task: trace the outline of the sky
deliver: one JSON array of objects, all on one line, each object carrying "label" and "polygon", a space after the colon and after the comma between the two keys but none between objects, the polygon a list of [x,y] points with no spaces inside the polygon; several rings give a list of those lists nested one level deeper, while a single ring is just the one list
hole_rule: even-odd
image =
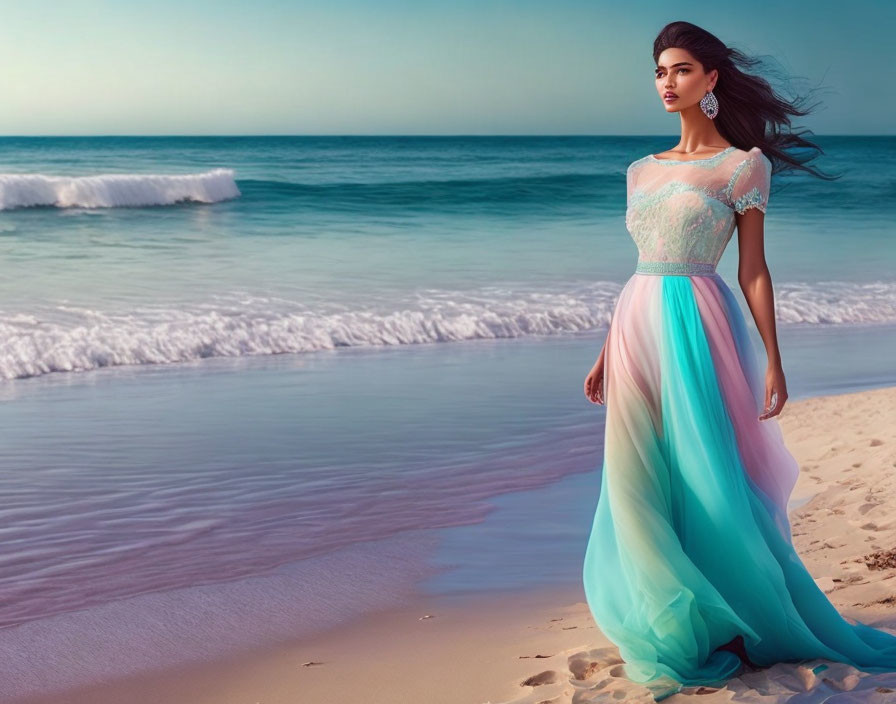
[{"label": "sky", "polygon": [[752,54],[774,55],[783,70],[803,81],[799,86],[820,87],[823,105],[794,125],[808,127],[816,134],[894,134],[894,70],[888,48],[896,21],[896,3],[864,0],[836,2],[627,2],[595,0],[337,0],[314,1],[148,0],[0,0],[0,96],[0,135],[402,134],[406,135],[527,134],[655,135],[679,131],[679,116],[667,114],[654,87],[652,45],[657,32],[669,21],[684,20],[700,25],[730,45]]}]

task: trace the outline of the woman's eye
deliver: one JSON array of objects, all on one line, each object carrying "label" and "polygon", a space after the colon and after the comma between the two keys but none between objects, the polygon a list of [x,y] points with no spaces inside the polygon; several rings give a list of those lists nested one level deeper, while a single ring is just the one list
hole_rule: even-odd
[{"label": "woman's eye", "polygon": [[[659,71],[655,73],[655,78],[659,78],[663,75],[663,71]],[[685,72],[689,72],[689,69],[683,68],[678,69],[678,73]]]}]

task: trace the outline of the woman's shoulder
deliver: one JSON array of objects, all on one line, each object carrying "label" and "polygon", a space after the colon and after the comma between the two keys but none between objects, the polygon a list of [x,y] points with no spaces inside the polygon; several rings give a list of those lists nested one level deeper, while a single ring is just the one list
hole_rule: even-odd
[{"label": "woman's shoulder", "polygon": [[739,184],[744,184],[754,182],[760,183],[764,182],[767,188],[770,183],[773,172],[773,163],[757,145],[747,150],[735,149],[730,157],[725,163],[722,175],[727,181],[727,188],[729,192],[737,189]]},{"label": "woman's shoulder", "polygon": [[628,166],[628,171],[635,167],[641,164],[650,160],[651,155],[647,154],[631,162]]},{"label": "woman's shoulder", "polygon": [[733,149],[729,159],[735,166],[747,163],[753,163],[771,167],[771,161],[763,152],[760,147],[755,146],[747,150],[737,148]]}]

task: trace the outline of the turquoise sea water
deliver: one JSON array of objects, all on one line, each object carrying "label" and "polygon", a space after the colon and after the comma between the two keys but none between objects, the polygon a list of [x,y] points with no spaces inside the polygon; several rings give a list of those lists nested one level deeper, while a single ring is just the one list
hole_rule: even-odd
[{"label": "turquoise sea water", "polygon": [[[668,148],[674,140],[657,138],[0,138],[0,333],[0,489],[3,493],[0,565],[0,679],[11,693],[51,688],[298,636],[425,590],[445,594],[574,582],[596,498],[603,412],[582,397],[581,382],[599,352],[616,296],[635,266],[636,250],[624,227],[625,169],[635,158]],[[792,398],[892,384],[896,313],[893,138],[819,138],[827,154],[819,166],[845,175],[833,184],[800,177],[773,183],[766,228],[767,255],[775,284],[781,345]],[[66,642],[75,635],[107,655],[78,668],[65,665]],[[718,268],[735,290],[736,240]]]}]

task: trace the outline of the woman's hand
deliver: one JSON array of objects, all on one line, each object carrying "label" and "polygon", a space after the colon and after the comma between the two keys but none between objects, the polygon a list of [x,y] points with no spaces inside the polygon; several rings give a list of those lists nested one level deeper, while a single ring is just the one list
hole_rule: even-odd
[{"label": "woman's hand", "polygon": [[759,417],[760,421],[776,416],[780,413],[788,397],[783,369],[780,364],[771,364],[767,367],[766,376],[766,384],[765,405],[763,413]]},{"label": "woman's hand", "polygon": [[586,397],[591,403],[605,404],[604,395],[604,352],[602,351],[599,358],[586,377],[584,384],[584,392]]}]

